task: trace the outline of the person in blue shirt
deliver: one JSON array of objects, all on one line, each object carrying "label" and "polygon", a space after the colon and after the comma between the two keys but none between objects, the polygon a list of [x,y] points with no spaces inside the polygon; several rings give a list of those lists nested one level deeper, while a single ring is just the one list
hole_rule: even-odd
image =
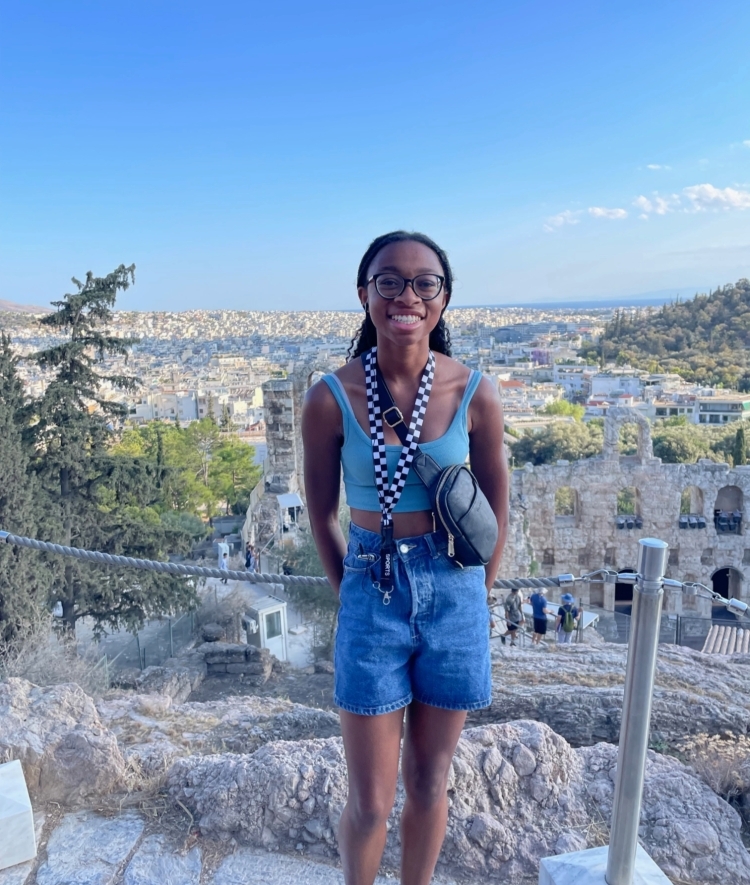
[{"label": "person in blue shirt", "polygon": [[541,641],[542,637],[546,634],[547,628],[547,600],[540,591],[535,591],[526,601],[532,606],[533,614],[533,628],[532,645],[538,645]]}]

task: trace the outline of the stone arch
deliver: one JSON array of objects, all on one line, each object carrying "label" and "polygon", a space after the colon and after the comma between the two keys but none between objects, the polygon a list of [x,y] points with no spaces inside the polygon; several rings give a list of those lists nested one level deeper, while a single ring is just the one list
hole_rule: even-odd
[{"label": "stone arch", "polygon": [[681,494],[680,515],[687,515],[700,516],[704,514],[704,498],[702,488],[692,485],[684,488]]},{"label": "stone arch", "polygon": [[[743,595],[744,574],[736,568],[732,566],[723,566],[715,569],[711,575],[712,589],[726,599],[742,599]],[[725,608],[720,604],[714,604],[714,609],[718,608],[720,613]]]},{"label": "stone arch", "polygon": [[579,523],[580,515],[580,499],[577,490],[569,486],[560,486],[555,491],[555,524],[558,526],[574,526]]},{"label": "stone arch", "polygon": [[[623,582],[617,582],[615,585],[615,602],[624,605],[632,604],[634,589],[634,584]],[[635,567],[627,566],[618,570],[618,573],[625,573],[636,574],[637,570]]]},{"label": "stone arch", "polygon": [[742,534],[743,513],[744,505],[744,496],[742,491],[738,486],[729,485],[723,487],[718,491],[714,506],[714,524],[718,533]]},{"label": "stone arch", "polygon": [[627,486],[618,490],[617,501],[617,516],[631,516],[636,517],[641,515],[641,498],[639,490],[634,486]]},{"label": "stone arch", "polygon": [[619,435],[621,425],[625,423],[636,423],[638,427],[638,445],[637,458],[641,461],[647,460],[653,457],[653,448],[649,421],[637,410],[629,407],[616,406],[608,409],[604,424],[604,440],[602,452],[603,457],[608,460],[619,460]]}]

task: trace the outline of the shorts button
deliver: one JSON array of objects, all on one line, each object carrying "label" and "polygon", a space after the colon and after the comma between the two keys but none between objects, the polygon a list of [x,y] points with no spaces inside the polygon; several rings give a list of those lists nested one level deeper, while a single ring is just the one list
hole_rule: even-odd
[{"label": "shorts button", "polygon": [[402,554],[406,554],[409,550],[409,546],[405,543],[400,545],[399,549]]}]

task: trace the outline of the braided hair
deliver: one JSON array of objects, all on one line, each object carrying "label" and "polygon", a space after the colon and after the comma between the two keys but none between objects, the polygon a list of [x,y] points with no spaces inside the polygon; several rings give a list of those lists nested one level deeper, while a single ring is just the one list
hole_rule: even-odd
[{"label": "braided hair", "polygon": [[[450,300],[453,286],[453,275],[447,255],[432,239],[421,233],[399,230],[377,237],[369,246],[360,263],[357,276],[357,288],[367,288],[367,271],[378,252],[386,246],[398,242],[410,241],[419,243],[431,249],[438,256],[445,278],[444,288],[446,296],[446,307]],[[348,357],[350,361],[357,358],[377,344],[377,332],[367,309],[365,317],[360,328],[353,338],[348,351]],[[450,332],[442,314],[439,322],[429,335],[429,349],[450,357],[452,352]]]}]

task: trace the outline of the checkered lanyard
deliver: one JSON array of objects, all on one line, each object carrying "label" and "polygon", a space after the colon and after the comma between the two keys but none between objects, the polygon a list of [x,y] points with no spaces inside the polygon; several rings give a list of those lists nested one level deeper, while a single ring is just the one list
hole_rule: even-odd
[{"label": "checkered lanyard", "polygon": [[393,579],[393,561],[394,551],[392,513],[402,493],[418,444],[434,377],[435,359],[431,350],[421,378],[407,435],[396,468],[393,481],[388,488],[388,471],[385,448],[383,421],[392,427],[404,421],[403,415],[395,406],[382,413],[378,388],[377,348],[373,347],[367,354],[365,368],[369,422],[372,442],[375,477],[381,512],[381,570],[379,586],[384,593],[383,604],[389,604]]}]

